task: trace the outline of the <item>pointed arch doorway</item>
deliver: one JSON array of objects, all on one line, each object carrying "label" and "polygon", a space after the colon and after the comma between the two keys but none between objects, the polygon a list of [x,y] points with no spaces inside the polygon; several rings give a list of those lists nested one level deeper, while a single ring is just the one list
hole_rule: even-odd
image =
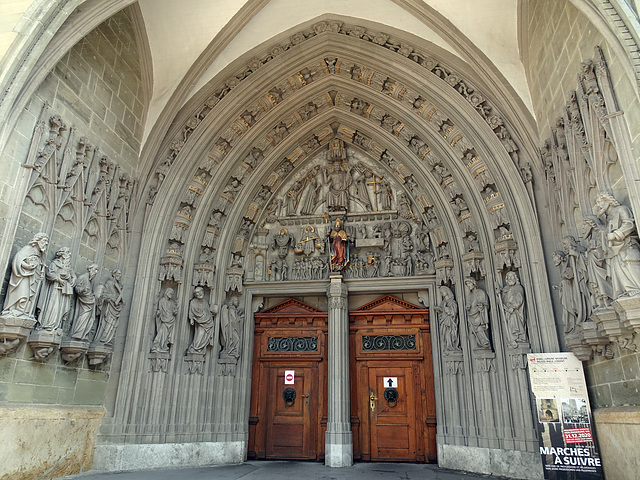
[{"label": "pointed arch doorway", "polygon": [[[428,311],[390,295],[386,295],[350,312],[350,345],[351,415],[354,461],[371,461],[436,462],[435,420],[435,400]],[[327,419],[327,313],[297,300],[290,299],[254,315],[255,325],[254,359],[249,427],[248,458],[314,460],[324,459],[324,437]]]}]

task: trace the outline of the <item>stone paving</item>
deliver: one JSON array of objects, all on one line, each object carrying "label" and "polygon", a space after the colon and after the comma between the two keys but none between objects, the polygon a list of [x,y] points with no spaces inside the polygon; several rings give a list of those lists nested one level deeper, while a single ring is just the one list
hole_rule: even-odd
[{"label": "stone paving", "polygon": [[112,473],[99,473],[89,472],[63,478],[78,480],[171,480],[180,478],[192,480],[279,480],[288,479],[321,480],[435,480],[453,480],[462,479],[469,480],[506,478],[443,469],[431,464],[385,463],[358,463],[346,468],[333,468],[315,462],[271,461],[249,461],[239,465],[217,466],[181,469],[170,469]]}]

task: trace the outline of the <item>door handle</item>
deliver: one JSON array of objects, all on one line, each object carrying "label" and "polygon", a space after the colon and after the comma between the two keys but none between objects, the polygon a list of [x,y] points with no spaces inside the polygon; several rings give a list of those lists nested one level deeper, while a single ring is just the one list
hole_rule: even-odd
[{"label": "door handle", "polygon": [[305,405],[309,406],[309,393],[307,393],[304,395],[305,399]]},{"label": "door handle", "polygon": [[369,398],[370,404],[370,408],[372,412],[375,410],[375,400],[377,400],[377,397],[375,397],[374,392],[370,392]]}]

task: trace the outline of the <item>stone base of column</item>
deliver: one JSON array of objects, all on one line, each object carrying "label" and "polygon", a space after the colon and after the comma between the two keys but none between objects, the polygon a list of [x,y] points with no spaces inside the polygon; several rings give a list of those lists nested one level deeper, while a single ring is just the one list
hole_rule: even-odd
[{"label": "stone base of column", "polygon": [[331,433],[327,432],[325,435],[325,465],[332,467],[348,467],[353,465],[353,449],[352,432]]}]

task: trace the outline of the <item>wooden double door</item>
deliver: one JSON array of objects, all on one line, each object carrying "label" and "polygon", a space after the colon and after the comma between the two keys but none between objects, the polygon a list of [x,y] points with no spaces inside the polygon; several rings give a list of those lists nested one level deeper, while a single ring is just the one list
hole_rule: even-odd
[{"label": "wooden double door", "polygon": [[[436,460],[435,427],[435,411],[429,331],[427,311],[389,295],[350,312],[350,350],[351,414],[355,461],[398,461],[421,462]],[[256,320],[249,440],[249,458],[322,460],[324,456],[324,437],[327,419],[327,374],[326,313],[292,299],[255,316]]]}]

